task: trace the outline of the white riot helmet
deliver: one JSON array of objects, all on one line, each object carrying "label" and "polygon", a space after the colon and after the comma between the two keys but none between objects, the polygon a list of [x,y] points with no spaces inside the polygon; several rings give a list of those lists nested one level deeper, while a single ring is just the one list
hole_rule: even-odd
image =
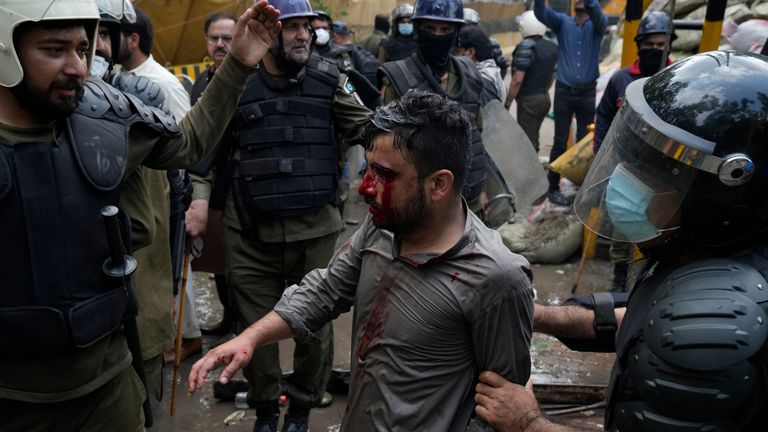
[{"label": "white riot helmet", "polygon": [[526,11],[518,17],[518,24],[519,24],[521,33],[523,38],[531,36],[543,36],[546,32],[546,26],[537,19],[533,11]]},{"label": "white riot helmet", "polygon": [[470,8],[463,8],[464,20],[466,23],[471,24],[479,24],[480,20],[480,16],[478,12],[474,9]]},{"label": "white riot helmet", "polygon": [[14,87],[22,81],[24,73],[13,42],[13,36],[17,27],[23,23],[58,20],[80,20],[93,21],[93,27],[88,29],[91,48],[89,63],[95,49],[95,39],[99,17],[99,13],[96,1],[92,0],[0,0],[0,85],[7,87]]},{"label": "white riot helmet", "polygon": [[391,21],[392,25],[396,25],[397,20],[404,18],[411,18],[414,12],[414,6],[411,4],[405,3],[401,4],[394,8],[391,14]]}]

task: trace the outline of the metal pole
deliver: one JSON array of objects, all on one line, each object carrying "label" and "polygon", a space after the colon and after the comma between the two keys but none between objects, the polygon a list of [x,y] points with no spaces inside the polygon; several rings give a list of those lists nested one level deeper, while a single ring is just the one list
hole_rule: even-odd
[{"label": "metal pole", "polygon": [[698,53],[709,51],[717,50],[719,46],[722,27],[727,0],[708,0],[700,45]]},{"label": "metal pole", "polygon": [[178,370],[180,362],[182,341],[182,337],[183,320],[186,296],[186,286],[190,262],[190,254],[186,253],[184,257],[181,285],[179,293],[179,308],[175,346],[175,355],[173,371],[172,389],[170,405],[170,415],[174,417],[175,413],[176,391],[177,386]]}]

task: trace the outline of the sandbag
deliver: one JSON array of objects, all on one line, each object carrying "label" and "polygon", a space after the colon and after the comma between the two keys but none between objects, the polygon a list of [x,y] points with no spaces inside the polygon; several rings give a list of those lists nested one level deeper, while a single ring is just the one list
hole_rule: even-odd
[{"label": "sandbag", "polygon": [[498,230],[504,243],[511,251],[524,256],[530,263],[555,264],[562,263],[578,251],[582,240],[582,224],[574,214],[566,213],[551,212],[545,214],[529,223],[518,221],[502,225]]},{"label": "sandbag", "polygon": [[560,174],[575,184],[580,186],[583,182],[593,159],[594,159],[593,146],[594,132],[589,132],[579,142],[572,146],[565,152],[549,165],[549,169]]}]

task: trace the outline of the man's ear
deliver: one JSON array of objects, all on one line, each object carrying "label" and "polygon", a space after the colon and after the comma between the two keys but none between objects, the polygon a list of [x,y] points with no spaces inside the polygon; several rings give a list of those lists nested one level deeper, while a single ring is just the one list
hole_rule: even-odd
[{"label": "man's ear", "polygon": [[476,51],[474,47],[471,47],[466,50],[466,55],[474,61],[476,60]]},{"label": "man's ear", "polygon": [[444,199],[453,195],[453,187],[455,179],[453,173],[449,170],[445,169],[441,169],[428,176],[425,183],[426,192],[433,203]]}]

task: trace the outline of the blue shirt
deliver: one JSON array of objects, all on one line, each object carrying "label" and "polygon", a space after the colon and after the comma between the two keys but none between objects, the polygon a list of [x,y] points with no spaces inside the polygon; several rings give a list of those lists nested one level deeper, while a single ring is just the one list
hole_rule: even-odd
[{"label": "blue shirt", "polygon": [[556,73],[557,80],[569,86],[583,86],[592,85],[599,76],[598,62],[601,42],[607,26],[607,19],[596,0],[585,0],[584,4],[589,17],[580,27],[574,17],[551,10],[545,6],[545,0],[535,0],[534,11],[536,18],[552,30],[557,36],[559,48],[558,53],[558,65]]}]

